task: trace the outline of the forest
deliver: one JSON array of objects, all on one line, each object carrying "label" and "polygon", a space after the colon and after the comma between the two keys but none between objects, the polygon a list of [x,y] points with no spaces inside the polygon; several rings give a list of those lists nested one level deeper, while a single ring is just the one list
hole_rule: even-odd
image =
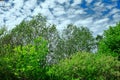
[{"label": "forest", "polygon": [[68,25],[61,31],[58,30],[56,25],[55,24],[51,24],[47,25],[47,21],[46,17],[45,17],[40,14],[37,14],[39,15],[33,17],[32,20],[24,20],[19,24],[11,30],[9,30],[4,26],[0,28],[0,80],[120,80],[120,22],[116,23],[116,25],[114,26],[109,26],[109,29],[105,30],[102,35],[93,36],[93,33],[86,27],[81,26],[77,26],[73,24]]}]

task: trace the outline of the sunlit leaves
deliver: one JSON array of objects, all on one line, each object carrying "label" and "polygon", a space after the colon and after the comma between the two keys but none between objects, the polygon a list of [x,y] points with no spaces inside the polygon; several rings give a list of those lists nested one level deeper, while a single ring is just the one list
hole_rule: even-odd
[{"label": "sunlit leaves", "polygon": [[71,57],[64,60],[61,60],[58,64],[53,66],[48,72],[48,75],[56,77],[56,79],[59,79],[64,80],[62,79],[69,80],[74,79],[85,80],[83,79],[88,80],[99,79],[108,80],[106,79],[112,80],[114,79],[119,80],[119,77],[120,75],[114,75],[117,73],[119,73],[120,74],[120,72],[118,72],[120,69],[119,70],[120,64],[120,62],[115,58],[111,56],[101,55],[87,53],[83,52],[84,53],[77,53],[75,54]]},{"label": "sunlit leaves", "polygon": [[111,55],[115,56],[118,55],[116,56],[120,55],[119,52],[120,54],[120,23],[119,23],[117,24],[115,25],[117,26],[110,27],[108,30],[104,31],[104,36],[102,40],[100,41],[99,46],[99,52],[101,53],[105,53],[106,52],[110,54]]},{"label": "sunlit leaves", "polygon": [[[37,80],[45,76],[44,75],[43,70],[44,71],[45,71],[46,61],[46,56],[48,52],[47,43],[48,42],[41,37],[36,38],[33,42],[35,43],[31,44],[27,44],[29,45],[15,47],[14,52],[15,53],[7,54],[3,59],[7,64],[4,65],[9,68],[15,76],[19,77],[21,79],[26,78],[24,79],[29,79],[34,78],[32,79]],[[43,76],[40,77],[39,75],[40,75],[43,74]]]}]

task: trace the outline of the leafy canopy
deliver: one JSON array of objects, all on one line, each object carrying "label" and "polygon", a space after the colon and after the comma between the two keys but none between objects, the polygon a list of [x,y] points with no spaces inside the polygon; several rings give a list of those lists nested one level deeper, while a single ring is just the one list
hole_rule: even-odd
[{"label": "leafy canopy", "polygon": [[52,66],[47,73],[52,79],[56,78],[56,80],[77,80],[75,79],[80,80],[109,80],[107,79],[112,80],[119,80],[120,72],[119,73],[120,67],[119,69],[120,65],[120,62],[115,58],[111,56],[107,56],[102,54],[103,55],[92,54],[84,52],[83,53],[79,52],[75,54],[69,58],[62,60],[57,64]]},{"label": "leafy canopy", "polygon": [[120,22],[118,23],[114,26],[110,26],[108,30],[104,31],[103,38],[100,42],[99,45],[99,52],[101,53],[105,53],[115,56],[120,56]]}]

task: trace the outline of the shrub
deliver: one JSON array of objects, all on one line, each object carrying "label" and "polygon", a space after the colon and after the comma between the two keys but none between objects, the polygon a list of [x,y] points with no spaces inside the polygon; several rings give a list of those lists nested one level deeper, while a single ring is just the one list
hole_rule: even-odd
[{"label": "shrub", "polygon": [[51,80],[118,80],[119,76],[120,78],[120,74],[119,70],[120,72],[119,66],[120,68],[120,62],[115,59],[117,58],[110,56],[101,55],[86,53],[78,53],[76,54],[71,57],[64,60],[61,60],[57,65],[53,65],[51,69],[48,69],[50,70],[46,73],[51,77]]},{"label": "shrub", "polygon": [[[3,61],[1,61],[2,62],[4,61],[6,64],[5,64],[1,67],[5,67],[9,70],[8,73],[9,72],[15,76],[19,79],[22,80],[20,79],[24,80],[28,79],[29,80],[41,80],[39,79],[45,80],[43,79],[47,76],[45,74],[46,70],[47,66],[46,68],[46,63],[44,62],[46,62],[45,58],[48,52],[47,46],[47,42],[43,39],[40,37],[36,39],[35,39],[33,44],[29,44],[25,46],[19,46],[14,49],[15,52],[13,54],[9,54],[4,57],[3,57]],[[13,78],[12,77],[12,76],[9,78],[8,76],[8,79]],[[7,73],[7,72],[5,69],[6,73]],[[6,75],[5,73],[4,76]]]},{"label": "shrub", "polygon": [[9,59],[2,57],[4,56],[0,57],[0,80],[17,80],[18,79],[17,76],[15,76],[11,69],[9,67],[7,61]]}]

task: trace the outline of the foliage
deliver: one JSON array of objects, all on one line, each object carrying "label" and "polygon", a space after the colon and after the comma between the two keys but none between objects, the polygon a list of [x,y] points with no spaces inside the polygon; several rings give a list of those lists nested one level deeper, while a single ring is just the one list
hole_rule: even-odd
[{"label": "foliage", "polygon": [[27,44],[32,43],[32,41],[36,38],[40,36],[42,36],[43,31],[46,26],[46,18],[41,16],[41,14],[38,15],[34,17],[33,18],[32,20],[28,21],[24,21],[24,20],[18,25],[14,28],[12,29],[8,35],[10,36],[10,39],[8,40],[6,39],[6,35],[4,38],[3,43],[3,44],[7,44],[8,43],[4,42],[5,41],[7,40],[7,42],[12,45],[21,45],[25,44],[23,45]]},{"label": "foliage", "polygon": [[[33,19],[29,21],[24,20],[18,25],[10,31],[9,31],[4,27],[0,28],[0,80],[108,80],[106,79],[113,80],[117,80],[120,76],[120,72],[119,66],[120,68],[120,62],[116,59],[117,58],[110,55],[120,55],[117,53],[120,53],[120,48],[119,44],[120,40],[120,23],[119,23],[114,27],[109,27],[111,28],[105,31],[103,36],[98,35],[96,38],[96,42],[92,34],[92,33],[88,28],[84,27],[78,27],[72,24],[70,24],[59,33],[56,27],[56,25],[51,25],[47,26],[46,23],[47,22],[45,17],[41,16],[41,14],[36,15],[38,16],[33,17]],[[97,46],[100,54],[91,54],[87,52],[92,52],[95,48],[97,44]],[[105,54],[111,54],[109,55],[103,55]]]},{"label": "foliage", "polygon": [[56,53],[64,55],[62,57],[65,55],[67,56],[72,55],[72,54],[77,52],[80,51],[92,52],[94,48],[94,39],[92,35],[92,34],[91,30],[90,32],[88,28],[84,27],[78,27],[74,25],[70,24],[67,26],[68,27],[64,29],[62,33],[62,37],[60,41],[58,43],[56,51],[58,51]]},{"label": "foliage", "polygon": [[[40,36],[47,40],[48,42],[49,56],[51,56],[53,59],[53,55],[51,55],[54,52],[55,53],[56,46],[59,41],[59,34],[57,30],[55,25],[52,25],[46,26],[46,18],[42,16],[41,15],[41,14],[36,15],[38,16],[33,17],[33,19],[29,21],[26,21],[24,20],[18,25],[10,31],[7,34],[0,38],[0,55],[3,55],[9,53],[5,51],[9,51],[7,50],[6,50],[9,45],[10,45],[9,52],[10,53],[14,52],[13,49],[17,46],[24,46],[29,44],[33,44],[33,40],[38,37]],[[0,30],[2,35],[3,32],[3,29]]]},{"label": "foliage", "polygon": [[[47,67],[46,66],[46,56],[48,52],[47,46],[47,42],[43,39],[40,37],[34,40],[34,44],[29,44],[25,46],[19,46],[14,49],[15,52],[11,54],[6,55],[1,62],[5,61],[3,62],[5,62],[3,66],[2,64],[2,68],[4,67],[8,69],[11,74],[8,75],[8,76],[12,74],[15,76],[17,76],[17,78],[21,80],[21,79],[24,80],[22,79],[37,80],[41,79],[43,80],[45,77],[45,71]],[[5,70],[6,72],[3,74],[6,75],[7,73],[7,71]],[[3,72],[5,71],[0,71]],[[8,78],[9,80],[9,77]]]},{"label": "foliage", "polygon": [[108,30],[104,31],[103,38],[100,42],[99,45],[99,53],[103,53],[107,52],[111,54],[110,55],[116,56],[120,56],[120,23],[117,23],[119,24],[115,24],[117,25],[112,27],[110,26]]},{"label": "foliage", "polygon": [[3,27],[1,27],[0,30],[0,37],[5,34],[6,30],[7,31],[5,26]]},{"label": "foliage", "polygon": [[[29,21],[26,21],[24,20],[18,25],[2,37],[0,37],[0,52],[1,50],[0,54],[6,54],[5,50],[3,50],[5,45],[9,45],[7,44],[11,45],[11,49],[13,49],[17,46],[22,45],[20,46],[25,45],[32,43],[33,43],[33,40],[38,37],[41,36],[45,35],[43,33],[44,29],[45,31],[46,25],[46,18],[42,16],[41,15],[41,14],[36,15],[38,16],[33,17],[33,19]],[[0,32],[0,34],[3,34],[4,29],[1,29]],[[12,50],[11,51],[12,53]]]},{"label": "foliage", "polygon": [[120,65],[120,62],[115,58],[111,56],[99,55],[87,53],[83,52],[84,53],[79,53],[75,54],[71,57],[64,60],[61,60],[59,64],[53,65],[53,66],[47,73],[50,77],[51,75],[51,80],[77,80],[75,79],[80,80],[119,80],[120,74],[120,67],[119,69]]},{"label": "foliage", "polygon": [[[67,26],[68,27],[64,29],[60,35],[56,27],[56,25],[52,25],[46,26],[46,18],[42,16],[41,15],[41,14],[36,15],[38,16],[33,17],[33,19],[29,21],[26,21],[24,20],[18,25],[14,28],[8,33],[1,38],[0,39],[0,52],[1,50],[0,54],[7,54],[6,46],[11,46],[9,52],[10,53],[14,52],[13,49],[17,46],[24,46],[30,44],[32,44],[34,39],[38,37],[38,36],[42,36],[44,39],[48,40],[48,44],[49,54],[50,58],[52,58],[50,62],[48,63],[55,63],[59,61],[59,59],[67,57],[74,53],[78,51],[84,51],[91,52],[93,50],[94,46],[94,39],[91,32],[87,28],[83,27],[78,27],[71,24]],[[62,52],[61,50],[62,48]]]},{"label": "foliage", "polygon": [[17,80],[19,78],[17,78],[9,67],[7,61],[9,58],[10,57],[6,58],[4,57],[6,56],[2,57],[4,56],[1,57],[0,55],[0,80]]}]

